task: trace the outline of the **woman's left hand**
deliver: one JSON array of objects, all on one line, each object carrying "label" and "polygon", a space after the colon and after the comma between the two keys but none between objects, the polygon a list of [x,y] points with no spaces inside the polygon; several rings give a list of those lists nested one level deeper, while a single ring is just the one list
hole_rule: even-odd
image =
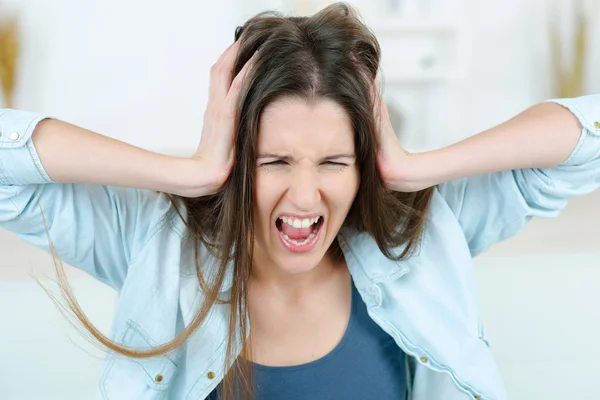
[{"label": "woman's left hand", "polygon": [[[413,178],[416,171],[414,160],[416,156],[405,150],[397,137],[391,122],[387,106],[384,101],[378,90],[376,95],[375,116],[377,126],[379,147],[377,153],[377,158],[378,168],[386,188],[397,191],[408,192],[418,191],[425,188],[415,182]],[[379,84],[375,86],[379,89]]]}]

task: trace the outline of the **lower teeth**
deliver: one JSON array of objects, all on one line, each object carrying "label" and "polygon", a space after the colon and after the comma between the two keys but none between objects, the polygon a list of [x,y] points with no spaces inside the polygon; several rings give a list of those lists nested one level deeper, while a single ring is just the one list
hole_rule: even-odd
[{"label": "lower teeth", "polygon": [[299,241],[289,238],[285,233],[281,232],[281,233],[286,240],[297,246],[301,246],[306,244],[315,237],[316,233],[317,232],[312,232],[307,238],[301,241]]}]

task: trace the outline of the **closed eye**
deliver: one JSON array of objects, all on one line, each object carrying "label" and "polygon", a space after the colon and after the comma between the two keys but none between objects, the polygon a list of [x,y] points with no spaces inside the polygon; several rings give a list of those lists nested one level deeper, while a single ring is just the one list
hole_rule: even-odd
[{"label": "closed eye", "polygon": [[[273,161],[272,161],[261,164],[261,166],[281,166],[286,165],[289,163],[287,161],[281,160],[275,160]],[[349,165],[345,163],[343,163],[331,161],[324,161],[326,162],[322,162],[322,165],[338,167],[344,167]]]},{"label": "closed eye", "polygon": [[261,164],[264,166],[271,165],[269,166],[282,165],[288,164],[285,161],[281,160],[275,160],[277,161],[273,161]]}]

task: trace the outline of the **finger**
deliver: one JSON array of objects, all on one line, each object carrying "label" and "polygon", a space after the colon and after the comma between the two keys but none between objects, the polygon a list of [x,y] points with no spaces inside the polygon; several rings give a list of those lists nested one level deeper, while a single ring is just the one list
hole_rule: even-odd
[{"label": "finger", "polygon": [[369,84],[369,92],[370,94],[372,99],[376,102],[381,98],[381,94],[380,75],[378,72],[376,76]]},{"label": "finger", "polygon": [[375,78],[370,88],[373,103],[373,111],[376,123],[376,128],[378,133],[381,134],[383,122],[386,105],[383,99],[383,96],[381,92],[381,88],[380,83],[381,77],[379,72]]},{"label": "finger", "polygon": [[376,103],[374,112],[376,127],[376,131],[379,138],[380,141],[381,139],[383,123],[383,117],[382,108],[384,107],[384,103],[385,102],[381,101],[377,103]]},{"label": "finger", "polygon": [[249,60],[248,60],[232,82],[227,95],[226,102],[225,106],[227,110],[229,116],[234,116],[238,102],[240,92],[244,81],[246,77],[251,70],[257,59],[259,51],[256,51]]},{"label": "finger", "polygon": [[375,86],[377,93],[381,94],[381,83],[382,79],[381,74],[382,73],[378,72],[375,78]]},{"label": "finger", "polygon": [[210,74],[209,97],[209,102],[217,102],[221,101],[225,98],[227,91],[223,91],[223,87],[227,84],[223,83],[224,82],[231,78],[226,76],[231,74],[231,68],[228,72],[226,65],[228,61],[228,57],[235,56],[239,48],[239,41],[238,41],[231,44],[221,55],[215,64],[211,67]]},{"label": "finger", "polygon": [[212,102],[220,102],[225,99],[231,79],[234,61],[239,49],[240,41],[237,41],[230,45],[221,55],[215,64],[211,68],[210,72],[209,95],[209,104]]},{"label": "finger", "polygon": [[237,41],[232,43],[221,53],[221,54],[215,64],[221,64],[226,56],[230,53],[232,48],[237,45],[239,45],[239,41]]},{"label": "finger", "polygon": [[233,77],[233,72],[234,64],[238,54],[240,46],[241,41],[238,40],[224,56],[221,62],[223,74],[220,76],[224,79],[220,83],[224,96],[226,96],[232,81]]}]

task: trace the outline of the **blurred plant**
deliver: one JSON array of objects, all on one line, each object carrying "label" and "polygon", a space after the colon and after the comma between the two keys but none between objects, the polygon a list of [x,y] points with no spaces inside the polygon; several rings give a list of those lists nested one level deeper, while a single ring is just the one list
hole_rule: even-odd
[{"label": "blurred plant", "polygon": [[550,23],[549,36],[550,43],[551,60],[556,96],[561,98],[570,97],[576,97],[581,95],[583,91],[583,83],[588,43],[588,27],[585,10],[581,1],[575,1],[571,3],[576,9],[575,12],[573,46],[573,55],[572,62],[566,66],[561,60],[564,54],[560,39],[559,27],[556,18]]},{"label": "blurred plant", "polygon": [[0,27],[0,84],[4,97],[5,105],[10,108],[13,104],[13,97],[16,78],[16,74],[18,54],[19,47],[17,19],[13,17],[5,20]]}]

